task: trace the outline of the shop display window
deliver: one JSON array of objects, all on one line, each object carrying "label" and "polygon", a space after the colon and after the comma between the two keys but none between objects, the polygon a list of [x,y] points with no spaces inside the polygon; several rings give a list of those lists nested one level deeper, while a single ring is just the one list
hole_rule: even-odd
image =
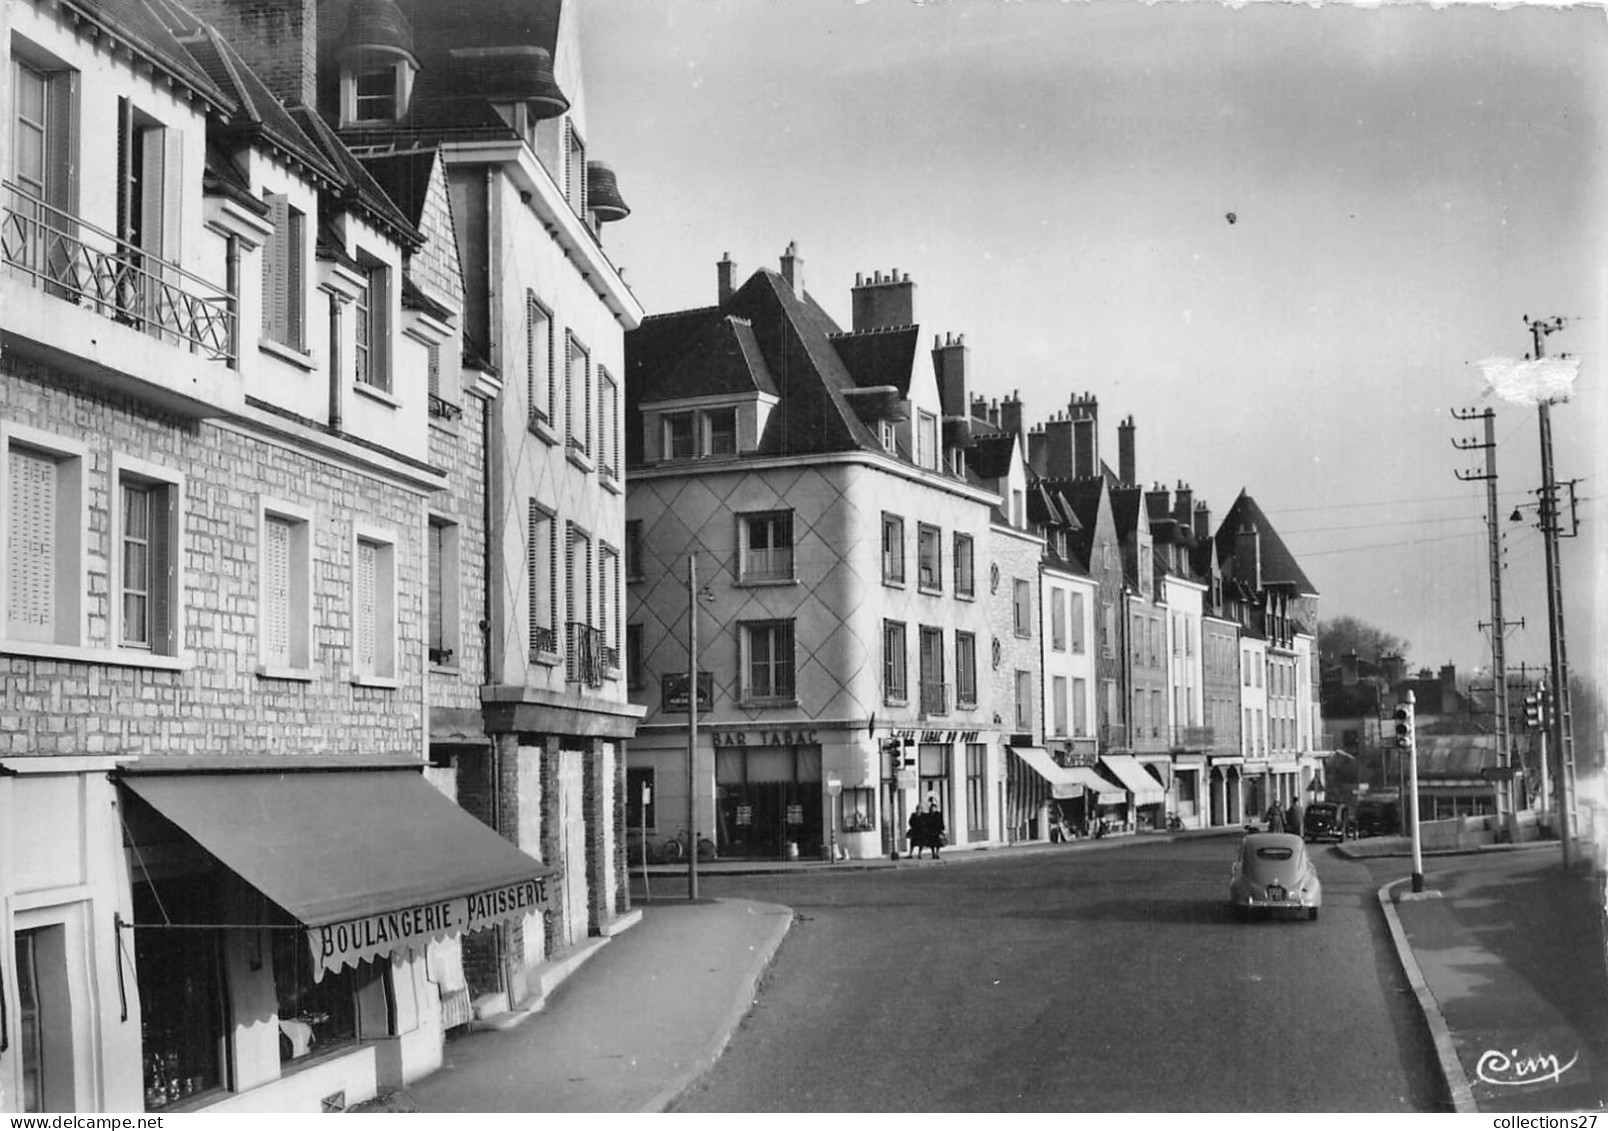
[{"label": "shop display window", "polygon": [[388,1011],[382,964],[369,960],[333,973],[328,971],[317,981],[305,934],[300,930],[282,930],[273,932],[273,964],[279,1020],[281,1064],[286,1064],[351,1044],[377,1031],[389,1032],[389,1025],[372,1015]]},{"label": "shop display window", "polygon": [[840,798],[842,815],[841,824],[842,831],[846,833],[874,832],[876,828],[874,791],[871,787],[848,787],[843,789]]},{"label": "shop display window", "polygon": [[[135,964],[139,974],[145,1105],[148,1112],[163,1109],[225,1086],[225,1013],[219,931],[142,926],[134,932]],[[216,877],[192,873],[156,883],[134,885],[134,910],[136,924],[207,924],[220,922]]]}]

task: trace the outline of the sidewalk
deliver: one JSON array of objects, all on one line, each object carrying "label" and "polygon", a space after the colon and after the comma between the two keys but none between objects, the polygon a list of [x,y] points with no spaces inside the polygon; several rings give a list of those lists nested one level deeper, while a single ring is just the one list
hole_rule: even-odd
[{"label": "sidewalk", "polygon": [[[1498,1112],[1599,1110],[1608,1102],[1608,973],[1604,959],[1602,878],[1584,867],[1565,872],[1556,841],[1424,856],[1424,892],[1411,892],[1410,875],[1384,884],[1377,894],[1400,959],[1426,1018],[1456,1112]],[[1411,857],[1407,838],[1379,838],[1342,845],[1340,854],[1356,859]]]}]

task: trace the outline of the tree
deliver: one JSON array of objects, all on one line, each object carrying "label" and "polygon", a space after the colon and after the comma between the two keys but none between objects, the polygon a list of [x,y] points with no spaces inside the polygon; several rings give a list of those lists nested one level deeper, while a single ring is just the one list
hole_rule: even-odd
[{"label": "tree", "polygon": [[1344,615],[1318,622],[1317,641],[1320,655],[1325,662],[1337,662],[1348,653],[1354,653],[1363,661],[1376,662],[1386,655],[1400,656],[1405,660],[1410,644],[1401,637],[1378,628],[1354,616]]}]

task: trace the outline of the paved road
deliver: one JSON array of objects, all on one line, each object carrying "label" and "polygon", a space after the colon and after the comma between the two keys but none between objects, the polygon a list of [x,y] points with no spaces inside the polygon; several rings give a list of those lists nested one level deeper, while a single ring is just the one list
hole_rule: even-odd
[{"label": "paved road", "polygon": [[1236,923],[1225,904],[1230,839],[904,865],[899,870],[819,876],[708,877],[705,894],[746,896],[791,905],[798,914],[748,1019],[715,1069],[676,1106],[679,1111],[1447,1111],[1427,1038],[1387,941],[1366,866],[1324,854],[1320,860],[1327,901],[1319,922]]}]

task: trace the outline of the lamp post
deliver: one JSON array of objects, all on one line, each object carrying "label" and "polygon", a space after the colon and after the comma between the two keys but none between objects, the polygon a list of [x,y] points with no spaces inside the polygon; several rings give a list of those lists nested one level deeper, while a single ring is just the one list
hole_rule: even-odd
[{"label": "lamp post", "polygon": [[698,897],[696,803],[696,761],[698,726],[698,645],[697,618],[697,579],[696,554],[688,556],[688,709],[689,719],[687,753],[688,899],[694,902]]}]

